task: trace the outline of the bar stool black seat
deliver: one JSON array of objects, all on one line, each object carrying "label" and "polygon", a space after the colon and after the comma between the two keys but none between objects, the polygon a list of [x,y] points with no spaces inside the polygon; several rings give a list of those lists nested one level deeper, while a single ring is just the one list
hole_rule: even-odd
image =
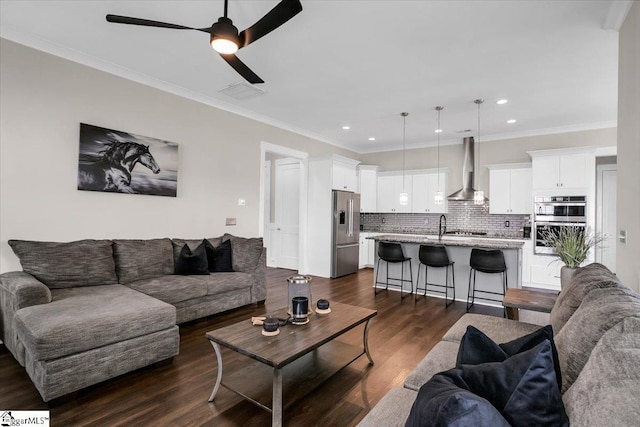
[{"label": "bar stool black seat", "polygon": [[[454,262],[450,261],[445,247],[432,245],[420,245],[419,250],[419,260],[416,290],[416,297],[419,290],[424,290],[423,296],[426,296],[429,285],[437,289],[430,289],[431,292],[439,293],[445,295],[445,306],[448,307],[455,299],[455,283]],[[445,268],[445,284],[428,283],[428,271],[429,267],[436,268]],[[420,287],[420,271],[423,264],[425,267],[424,289]],[[452,289],[453,298],[449,301],[448,297],[449,289]],[[449,286],[449,269],[451,269],[452,284]]]},{"label": "bar stool black seat", "polygon": [[[379,241],[378,244],[378,259],[376,267],[376,275],[374,289],[374,294],[377,294],[377,284],[385,284],[385,290],[388,290],[389,279],[390,280],[400,281],[401,300],[408,295],[413,294],[413,286],[411,264],[411,258],[405,256],[402,249],[402,246],[398,243]],[[378,277],[380,261],[384,261],[387,262],[387,278],[386,282],[379,282]],[[389,264],[396,264],[400,262],[401,270],[401,277],[397,278],[389,277]],[[404,282],[409,282],[411,286],[411,292],[406,295],[402,296],[403,286]],[[410,279],[404,279],[404,262],[409,262]]]},{"label": "bar stool black seat", "polygon": [[[467,302],[467,313],[474,304],[476,298],[481,300],[498,302],[502,302],[508,286],[506,271],[507,269],[503,251],[501,250],[489,250],[473,248],[471,252],[470,261],[470,267],[469,282]],[[488,274],[496,274],[500,273],[502,276],[502,292],[489,291],[480,289],[476,289],[476,271]],[[500,299],[492,298],[491,295],[498,295],[503,297]],[[476,296],[476,292],[482,295],[490,295],[488,296]],[[506,310],[504,314],[506,317]]]}]

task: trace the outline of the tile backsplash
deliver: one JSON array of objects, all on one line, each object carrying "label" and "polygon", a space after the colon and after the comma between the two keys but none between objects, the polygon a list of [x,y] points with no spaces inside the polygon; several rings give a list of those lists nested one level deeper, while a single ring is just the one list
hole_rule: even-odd
[{"label": "tile backsplash", "polygon": [[[463,231],[486,232],[488,236],[497,237],[518,238],[523,236],[523,228],[529,219],[530,215],[511,215],[489,214],[489,207],[487,203],[483,205],[476,205],[472,202],[454,201],[449,201],[446,216],[448,231]],[[418,213],[414,214],[406,213],[362,213],[360,218],[362,231],[375,232],[430,234],[437,234],[440,214]],[[505,226],[507,221],[509,226]]]}]

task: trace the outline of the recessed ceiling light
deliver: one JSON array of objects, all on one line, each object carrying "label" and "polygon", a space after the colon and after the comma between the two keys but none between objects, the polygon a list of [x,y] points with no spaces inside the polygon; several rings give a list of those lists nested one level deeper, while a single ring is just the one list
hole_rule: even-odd
[{"label": "recessed ceiling light", "polygon": [[506,99],[501,99],[496,102],[498,105],[502,105],[508,103],[508,100]]},{"label": "recessed ceiling light", "polygon": [[441,129],[437,129],[436,128],[435,133],[441,133],[444,131]]},{"label": "recessed ceiling light", "polygon": [[368,140],[370,141],[374,141],[377,139],[374,137],[369,137]]},{"label": "recessed ceiling light", "polygon": [[517,120],[515,119],[509,119],[511,120],[507,120],[508,125],[509,124],[513,124],[517,122]]},{"label": "recessed ceiling light", "polygon": [[346,130],[350,130],[351,128],[350,126],[346,125],[341,127],[343,128],[341,129]]}]

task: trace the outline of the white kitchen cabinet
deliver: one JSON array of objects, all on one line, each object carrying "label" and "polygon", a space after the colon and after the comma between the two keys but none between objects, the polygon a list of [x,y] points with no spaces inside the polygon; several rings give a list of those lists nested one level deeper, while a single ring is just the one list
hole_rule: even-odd
[{"label": "white kitchen cabinet", "polygon": [[553,155],[546,153],[543,155],[535,155],[531,153],[533,164],[533,190],[546,189],[562,189],[585,188],[589,186],[589,173],[591,173],[589,166],[589,155],[585,152],[573,153]]},{"label": "white kitchen cabinet", "polygon": [[373,267],[375,260],[375,251],[376,245],[374,240],[368,238],[376,235],[380,233],[361,232],[359,239],[359,268]]},{"label": "white kitchen cabinet", "polygon": [[426,174],[418,174],[412,175],[412,189],[411,193],[412,199],[412,213],[447,213],[447,202],[446,197],[442,205],[435,204],[434,198],[436,191],[440,190],[445,198],[446,196],[446,173],[430,173]]},{"label": "white kitchen cabinet", "polygon": [[360,232],[359,237],[359,268],[365,268],[367,264],[368,256],[369,240],[365,238],[368,237],[368,233]]},{"label": "white kitchen cabinet", "polygon": [[523,285],[530,285],[531,279],[531,266],[533,254],[533,240],[527,240],[524,244],[522,250],[523,255],[522,266],[522,279]]},{"label": "white kitchen cabinet", "polygon": [[377,192],[378,166],[362,165],[358,165],[358,172],[359,186],[358,191],[361,195],[360,204],[360,211],[369,213],[373,212],[377,212]]},{"label": "white kitchen cabinet", "polygon": [[[405,175],[403,184],[403,175],[384,175],[378,177],[377,206],[377,212],[386,213],[410,213],[412,204],[411,189],[411,176]],[[409,203],[406,205],[400,205],[399,196],[403,190],[409,193]]]},{"label": "white kitchen cabinet", "polygon": [[337,190],[357,192],[358,183],[357,178],[356,165],[352,163],[345,163],[334,160],[332,166],[332,188]]},{"label": "white kitchen cabinet", "polygon": [[360,241],[359,264],[359,268],[373,267],[375,262],[375,256],[376,244],[375,240],[369,239],[367,237],[372,237],[377,235],[380,233],[362,232],[361,231],[359,241]]},{"label": "white kitchen cabinet", "polygon": [[526,164],[511,164],[507,165],[490,165],[486,166],[490,169],[490,214],[531,214],[533,202],[532,187],[532,174],[530,165]]}]

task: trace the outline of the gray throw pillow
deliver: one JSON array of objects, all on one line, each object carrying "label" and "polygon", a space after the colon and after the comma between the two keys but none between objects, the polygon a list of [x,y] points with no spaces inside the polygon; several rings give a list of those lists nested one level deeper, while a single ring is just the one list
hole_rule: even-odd
[{"label": "gray throw pillow", "polygon": [[166,275],[172,275],[174,272],[174,259],[172,243],[170,239],[167,238],[163,239],[133,240],[114,240],[114,255],[116,263],[116,270],[120,284],[124,284],[139,280],[151,278]]},{"label": "gray throw pillow", "polygon": [[233,270],[235,271],[251,273],[255,270],[263,250],[263,238],[246,238],[234,236],[229,234],[224,234],[222,241],[231,240]]},{"label": "gray throw pillow", "polygon": [[114,262],[112,244],[111,240],[84,240],[65,243],[15,240],[9,240],[8,243],[18,257],[24,271],[37,279],[51,289],[114,284],[118,282]]}]

